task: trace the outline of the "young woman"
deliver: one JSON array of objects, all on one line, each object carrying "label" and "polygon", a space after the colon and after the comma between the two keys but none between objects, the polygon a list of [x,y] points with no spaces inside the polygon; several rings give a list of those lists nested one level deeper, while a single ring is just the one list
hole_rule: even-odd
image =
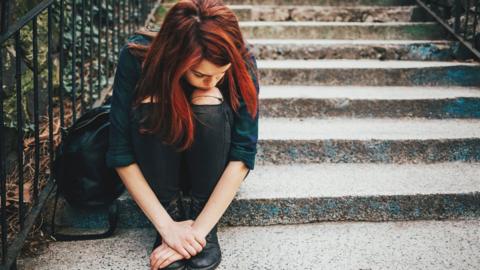
[{"label": "young woman", "polygon": [[[157,235],[150,257],[151,269],[215,269],[221,261],[221,252],[217,237],[217,223],[233,199],[242,182],[254,167],[258,134],[258,96],[259,90],[256,60],[243,39],[237,19],[233,12],[219,0],[180,0],[169,10],[158,33],[142,33],[131,36],[128,43],[121,50],[113,87],[110,118],[109,146],[106,157],[107,166],[115,168],[131,196],[155,227]],[[183,209],[181,197],[187,191],[192,203]]]}]

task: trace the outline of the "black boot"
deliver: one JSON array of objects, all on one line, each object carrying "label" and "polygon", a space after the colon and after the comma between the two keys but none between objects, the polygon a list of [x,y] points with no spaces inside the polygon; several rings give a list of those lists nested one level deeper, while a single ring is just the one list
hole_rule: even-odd
[{"label": "black boot", "polygon": [[[217,236],[217,223],[212,229],[206,236],[206,244],[202,251],[194,256],[191,257],[187,262],[187,269],[194,270],[209,270],[217,268],[221,261],[221,251]],[[195,220],[200,213],[203,209],[207,201],[208,200],[201,200],[192,196],[191,196],[190,219]]]},{"label": "black boot", "polygon": [[[160,202],[166,209],[171,218],[175,221],[181,221],[185,220],[185,213],[181,199],[180,194],[177,194],[171,201],[167,202]],[[186,265],[187,259],[182,259],[172,263],[166,267],[161,269],[170,270],[182,270],[186,269]],[[160,235],[157,230],[156,235],[156,239],[154,244],[152,248],[152,253],[155,248],[162,244],[162,239]]]}]

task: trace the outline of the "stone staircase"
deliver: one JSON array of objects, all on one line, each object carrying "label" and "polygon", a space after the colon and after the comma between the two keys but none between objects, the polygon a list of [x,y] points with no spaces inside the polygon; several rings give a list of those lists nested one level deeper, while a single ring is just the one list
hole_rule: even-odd
[{"label": "stone staircase", "polygon": [[[260,76],[260,139],[256,167],[242,185],[236,197],[220,221],[219,236],[223,257],[220,269],[480,269],[480,118],[480,64],[469,60],[467,52],[455,41],[447,39],[447,33],[409,0],[227,0],[241,20],[240,25],[247,41],[254,45]],[[19,258],[19,269],[149,269],[149,253],[155,234],[153,227],[129,195],[125,193],[120,198],[120,227],[115,236],[103,240],[53,243],[44,254],[35,258]],[[66,207],[59,222],[77,231],[105,226],[106,213],[100,211],[96,214],[76,212]]]}]

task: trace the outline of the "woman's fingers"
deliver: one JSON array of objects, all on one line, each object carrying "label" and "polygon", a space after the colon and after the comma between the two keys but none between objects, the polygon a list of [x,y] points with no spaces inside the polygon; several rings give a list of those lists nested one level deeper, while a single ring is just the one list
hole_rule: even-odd
[{"label": "woman's fingers", "polygon": [[174,248],[174,250],[181,254],[184,257],[188,259],[192,256],[190,254],[183,246],[179,245],[178,246]]},{"label": "woman's fingers", "polygon": [[154,262],[155,260],[156,262],[157,255],[168,248],[168,246],[164,244],[162,244],[159,246],[151,253],[150,258],[150,265],[153,266]]},{"label": "woman's fingers", "polygon": [[173,254],[165,260],[164,260],[162,264],[159,265],[159,268],[163,268],[174,262],[183,258],[179,253],[175,252],[173,252]]},{"label": "woman's fingers", "polygon": [[161,254],[159,254],[154,262],[152,269],[152,270],[156,270],[161,267],[159,266],[167,262],[169,263],[166,265],[170,264],[169,259],[171,256],[171,255],[175,254],[175,251],[171,249],[164,249]]},{"label": "woman's fingers", "polygon": [[[194,256],[197,255],[197,249],[189,242],[188,244],[190,245],[186,245],[185,248],[188,252],[189,254],[190,252],[190,256]],[[194,242],[193,240],[192,242]]]},{"label": "woman's fingers", "polygon": [[191,244],[192,248],[194,248],[196,252],[197,253],[191,256],[194,256],[202,251],[203,248],[201,244],[195,239],[189,242]]},{"label": "woman's fingers", "polygon": [[202,246],[202,250],[206,245],[206,241],[205,237],[201,237],[197,235],[195,235],[195,240]]}]

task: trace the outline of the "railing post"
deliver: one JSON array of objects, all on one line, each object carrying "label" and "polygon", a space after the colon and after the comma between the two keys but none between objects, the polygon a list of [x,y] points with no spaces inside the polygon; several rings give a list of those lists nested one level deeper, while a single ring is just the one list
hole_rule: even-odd
[{"label": "railing post", "polygon": [[10,0],[3,0],[0,4],[1,11],[0,16],[0,34],[4,33],[6,31],[8,24],[9,19],[8,17],[10,13],[11,15],[10,8]]},{"label": "railing post", "polygon": [[455,0],[453,8],[454,24],[454,32],[458,34],[460,30],[460,20],[462,4],[461,5],[461,0]]},{"label": "railing post", "polygon": [[[1,192],[0,213],[2,218],[1,223],[1,246],[2,254],[1,265],[5,265],[6,261],[7,247],[7,238],[8,230],[7,232],[6,206],[6,183],[5,152],[4,141],[5,143],[4,124],[4,111],[3,102],[4,98],[3,81],[3,49],[0,44],[0,194]],[[6,32],[7,26],[7,20],[6,16],[8,7],[8,0],[6,0],[1,3],[0,34],[1,35]]]},{"label": "railing post", "polygon": [[[101,88],[109,84],[109,79],[118,59],[119,51],[128,36],[144,21],[139,17],[148,16],[153,0],[43,0],[15,22],[10,23],[12,2],[8,0],[0,0],[0,177],[1,255],[0,270],[16,269],[16,259],[22,248],[28,233],[34,225],[56,183],[54,177],[55,136],[60,129],[58,136],[63,140],[68,129],[65,125],[65,109],[64,105],[65,81],[71,72],[72,84],[72,103],[72,125],[76,119],[77,90],[80,90],[81,112],[83,113],[86,106],[84,97],[87,80],[90,94],[90,108],[94,107],[93,94],[97,85],[97,99],[102,99]],[[18,212],[20,232],[9,238],[9,228],[6,203],[12,198],[7,198],[7,183],[10,179],[6,157],[11,146],[16,147],[18,171],[17,182],[8,183],[18,185]],[[34,118],[35,138],[28,144],[35,143],[35,152],[24,146],[25,140],[23,132],[24,122],[27,118],[23,110],[25,103],[24,88],[30,85],[23,76],[25,67],[33,70]],[[7,86],[16,92],[16,101],[17,145],[5,146],[6,136],[4,102]],[[49,173],[46,187],[39,191],[39,177],[46,172],[40,169],[40,115],[39,110],[42,106],[47,108],[47,116],[43,122],[48,131],[42,139],[48,145],[45,154]],[[24,43],[19,32],[32,24],[32,36],[33,64],[24,61]],[[33,200],[23,193],[24,184],[30,177],[25,166],[28,159],[35,159]],[[10,39],[14,41],[15,60],[7,62],[5,45],[10,43]],[[7,69],[13,69],[16,80],[10,84]],[[41,42],[46,43],[46,56],[39,55]],[[44,30],[39,27],[46,28],[46,41],[41,41],[39,32]],[[54,109],[57,104],[53,93],[58,91],[59,115]],[[46,57],[46,67],[40,66],[39,57]],[[47,13],[46,23],[39,21],[43,12]],[[54,78],[59,78],[58,89],[54,89]],[[68,61],[72,61],[71,70],[65,70]],[[47,97],[42,102],[47,104],[39,104],[42,94]],[[64,31],[66,26],[71,26],[72,33]],[[59,117],[59,128],[54,128],[54,120],[56,125]],[[54,64],[58,53],[58,67]],[[73,21],[68,21],[66,16],[71,16]],[[81,49],[75,44],[81,41]],[[33,205],[27,210],[27,202]],[[81,27],[81,34],[75,31]],[[94,27],[98,28],[98,33],[94,32]],[[109,61],[113,53],[113,63]],[[93,5],[98,5],[98,9],[94,9]],[[80,79],[77,87],[76,78]],[[46,75],[42,72],[42,68],[46,71]],[[59,39],[53,39],[58,35]]]}]

